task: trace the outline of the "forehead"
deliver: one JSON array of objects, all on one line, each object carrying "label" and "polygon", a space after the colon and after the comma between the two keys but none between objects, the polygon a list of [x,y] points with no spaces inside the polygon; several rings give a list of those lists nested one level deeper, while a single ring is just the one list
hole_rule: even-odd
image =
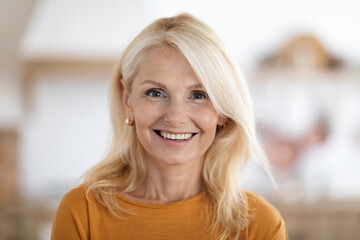
[{"label": "forehead", "polygon": [[166,45],[162,45],[158,46],[155,46],[149,49],[145,54],[143,58],[143,60],[145,60],[163,57],[167,57],[171,56],[171,55],[185,58],[181,52],[175,47],[170,46]]},{"label": "forehead", "polygon": [[180,51],[175,48],[168,46],[154,48],[144,55],[139,65],[139,71],[134,81],[140,83],[147,80],[152,80],[166,83],[179,82],[186,85],[191,84],[200,84],[200,82],[196,76],[188,61]]},{"label": "forehead", "polygon": [[[182,70],[187,71],[192,71],[191,67],[187,60],[184,56],[180,51],[173,47],[167,46],[162,46],[160,47],[156,47],[150,50],[145,54],[140,63],[140,70],[144,70],[148,71],[153,70],[158,70],[157,68],[167,65],[167,67],[176,67],[174,66],[182,67]],[[167,69],[162,69],[165,70]]]}]

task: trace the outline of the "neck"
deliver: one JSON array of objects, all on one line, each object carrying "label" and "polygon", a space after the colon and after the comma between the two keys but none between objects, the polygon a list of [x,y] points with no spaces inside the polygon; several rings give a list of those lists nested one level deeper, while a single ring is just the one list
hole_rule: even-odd
[{"label": "neck", "polygon": [[162,204],[180,201],[198,194],[203,191],[203,187],[201,178],[201,174],[203,165],[203,161],[193,161],[189,163],[181,165],[156,165],[151,161],[147,161],[147,175],[144,181],[132,192],[125,194],[124,195],[132,200],[149,204]]}]

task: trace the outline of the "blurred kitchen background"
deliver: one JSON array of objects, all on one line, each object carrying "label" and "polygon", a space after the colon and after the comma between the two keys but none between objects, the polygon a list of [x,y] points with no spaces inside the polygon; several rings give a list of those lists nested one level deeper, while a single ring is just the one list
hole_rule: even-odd
[{"label": "blurred kitchen background", "polygon": [[82,174],[103,157],[107,147],[110,124],[107,98],[108,86],[114,64],[129,41],[144,27],[157,18],[187,11],[198,17],[213,27],[231,49],[248,81],[255,110],[260,138],[271,162],[273,175],[277,183],[275,188],[268,176],[255,164],[251,163],[245,174],[244,187],[261,194],[276,206],[284,217],[291,240],[357,239],[360,234],[360,34],[358,27],[360,20],[360,2],[353,0],[274,1],[256,0],[197,0],[131,0],[0,0],[0,240],[32,239],[49,239],[54,212],[62,196],[77,184]]}]

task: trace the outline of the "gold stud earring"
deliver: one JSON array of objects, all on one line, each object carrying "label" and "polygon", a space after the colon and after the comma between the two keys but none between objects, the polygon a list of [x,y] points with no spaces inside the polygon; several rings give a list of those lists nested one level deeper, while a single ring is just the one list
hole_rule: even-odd
[{"label": "gold stud earring", "polygon": [[129,117],[128,119],[127,117],[125,121],[127,125],[132,126],[134,123],[131,121],[130,121]]}]

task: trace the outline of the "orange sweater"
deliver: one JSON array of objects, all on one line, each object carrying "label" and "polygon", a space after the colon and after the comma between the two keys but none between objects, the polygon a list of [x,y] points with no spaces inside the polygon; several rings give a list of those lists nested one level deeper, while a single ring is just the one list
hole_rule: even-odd
[{"label": "orange sweater", "polygon": [[[120,219],[112,215],[104,206],[97,202],[91,194],[88,201],[85,195],[85,188],[82,186],[71,190],[62,200],[58,208],[53,225],[52,234],[52,240],[89,239],[95,240],[120,239],[138,240],[149,239],[165,240],[190,239],[205,240],[216,239],[209,231],[205,232],[205,221],[204,216],[201,211],[201,207],[205,202],[204,194],[199,194],[190,198],[175,203],[154,205],[144,204],[131,201],[119,196],[119,200],[122,206],[136,215],[127,215],[125,219]],[[250,209],[253,209],[254,215],[249,226],[245,229],[241,239],[246,240],[281,240],[288,239],[284,222],[277,210],[258,195],[246,191],[247,202]]]}]

